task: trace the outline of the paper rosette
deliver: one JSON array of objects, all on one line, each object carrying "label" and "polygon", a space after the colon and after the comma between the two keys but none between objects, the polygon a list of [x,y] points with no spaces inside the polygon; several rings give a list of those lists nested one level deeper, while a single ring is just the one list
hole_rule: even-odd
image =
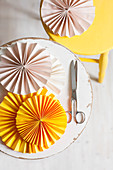
[{"label": "paper rosette", "polygon": [[[16,94],[20,94],[24,95],[35,92],[41,87],[45,87],[48,88],[54,92],[58,94],[61,90],[63,85],[64,85],[64,70],[61,63],[60,63],[58,59],[51,55],[50,54],[46,48],[40,46],[38,43],[34,42],[21,42],[21,41],[10,45],[4,48],[0,51],[1,55],[0,54],[1,59],[0,64],[0,81],[1,83],[7,90]],[[58,75],[59,76],[63,79],[62,80],[58,79]]]},{"label": "paper rosette", "polygon": [[59,94],[61,91],[64,85],[65,79],[65,74],[64,69],[62,65],[59,60],[51,55],[52,69],[51,75],[47,82],[46,86],[45,87],[50,90],[57,94]]},{"label": "paper rosette", "polygon": [[20,107],[17,113],[16,123],[18,131],[19,132],[21,136],[25,141],[38,146],[40,149],[41,150],[47,149],[49,147],[53,144],[54,144],[56,140],[57,140],[61,137],[65,130],[67,121],[66,114],[63,108],[60,104],[58,100],[53,99],[52,97],[48,96],[39,95],[39,96],[36,95],[26,100]]},{"label": "paper rosette", "polygon": [[[48,148],[58,140],[64,132],[67,124],[67,121],[66,114],[59,102],[55,97],[54,95],[50,93],[45,89],[41,89],[36,93],[25,95],[26,96],[14,94],[9,92],[7,96],[5,96],[3,101],[0,105],[0,138],[1,136],[3,142],[9,147],[16,151],[22,152],[25,153],[35,153],[41,151],[43,151]],[[44,112],[41,112],[41,108],[42,110]],[[29,135],[26,134],[28,133]]]},{"label": "paper rosette", "polygon": [[41,87],[46,84],[51,74],[51,69],[52,65],[51,63],[50,56],[47,50],[36,43],[22,43],[18,42],[16,43],[11,45],[2,50],[0,66],[0,81],[3,86],[9,91],[18,94],[27,94],[35,92]]},{"label": "paper rosette", "polygon": [[93,5],[93,0],[43,0],[41,11],[41,14],[43,22],[51,29],[54,34],[59,34],[60,36],[64,36],[71,37],[75,35],[79,35],[86,31],[92,23],[94,19],[95,15],[95,8]]}]

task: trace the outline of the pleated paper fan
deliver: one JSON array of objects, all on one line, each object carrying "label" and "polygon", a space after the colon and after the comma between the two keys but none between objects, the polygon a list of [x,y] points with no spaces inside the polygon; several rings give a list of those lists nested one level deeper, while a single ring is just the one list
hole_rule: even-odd
[{"label": "pleated paper fan", "polygon": [[45,96],[41,95],[37,96],[37,95],[26,100],[20,107],[17,113],[16,122],[17,127],[18,131],[23,139],[27,142],[29,142],[32,144],[39,146],[39,151],[40,149],[42,150],[46,149],[56,142],[62,135],[65,131],[65,130],[67,123],[67,119],[66,114],[63,108],[58,100],[56,100],[49,96]]},{"label": "pleated paper fan", "polygon": [[[16,127],[16,120],[17,112],[19,108],[22,103],[23,102],[29,98],[34,96],[37,95],[43,95],[51,97],[52,99],[56,99],[55,96],[48,91],[46,90],[48,89],[41,88],[35,93],[34,93],[27,95],[20,95],[14,94],[9,92],[7,96],[5,96],[3,101],[0,105],[0,136],[2,139],[2,140],[6,145],[7,146],[16,151],[26,153],[36,153],[43,150],[39,147],[35,145],[25,141],[21,136],[19,133],[17,128]],[[46,145],[46,148],[50,146]]]},{"label": "pleated paper fan", "polygon": [[93,5],[93,0],[44,0],[42,4],[41,13],[42,19],[45,24],[51,29],[54,34],[59,34],[60,36],[64,36],[71,37],[75,35],[79,35],[86,31],[92,23],[94,19],[95,15],[95,8]]},{"label": "pleated paper fan", "polygon": [[[55,96],[51,94],[45,89],[41,89],[43,88],[39,89],[37,93],[33,93],[28,95],[22,95],[14,94],[10,92],[9,92],[7,96],[5,96],[3,101],[0,105],[0,137],[1,137],[3,142],[9,147],[16,151],[25,152],[23,153],[29,152],[27,153],[32,153],[32,150],[31,145],[30,145],[23,140],[19,134],[16,127],[16,120],[17,112],[19,108],[19,107],[22,103],[23,102],[28,98],[32,96],[37,94],[38,95],[42,94],[45,95],[50,95]],[[35,146],[33,150],[34,153],[39,149]]]},{"label": "pleated paper fan", "polygon": [[55,94],[60,94],[61,91],[64,85],[65,81],[65,73],[64,69],[62,65],[58,59],[51,55],[52,69],[51,75],[50,78],[49,78],[47,83],[45,87],[49,90],[53,91]]},{"label": "pleated paper fan", "polygon": [[24,95],[38,91],[40,87],[43,87],[47,82],[51,74],[51,68],[52,66],[50,57],[49,53],[45,48],[40,46],[39,44],[35,43],[28,42],[24,43],[20,42],[17,42],[13,44],[2,49],[1,51],[0,72],[0,81],[3,86],[9,91],[17,94],[21,94]]}]

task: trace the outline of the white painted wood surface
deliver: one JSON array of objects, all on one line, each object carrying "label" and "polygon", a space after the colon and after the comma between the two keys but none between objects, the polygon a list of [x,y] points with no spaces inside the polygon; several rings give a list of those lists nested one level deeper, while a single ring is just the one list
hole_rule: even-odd
[{"label": "white painted wood surface", "polygon": [[[82,135],[78,139],[77,141],[64,151],[57,155],[43,160],[35,161],[31,161],[19,160],[8,156],[0,152],[0,169],[3,170],[32,170],[30,169],[37,170],[64,170],[62,169],[69,170],[76,170],[74,169],[81,170],[113,170],[113,103],[113,75],[112,77],[113,69],[113,51],[111,51],[109,55],[109,60],[108,67],[105,78],[103,84],[99,84],[97,81],[98,73],[98,65],[91,63],[86,63],[85,65],[92,78],[93,90],[94,100],[93,107],[93,111],[87,127]],[[29,36],[36,36],[41,37],[48,38],[41,24],[40,20],[38,20],[39,16],[39,6],[40,0],[0,0],[0,45],[7,42],[17,38]]]},{"label": "white painted wood surface", "polygon": [[[35,154],[25,154],[17,152],[14,151],[8,148],[3,144],[1,140],[0,141],[0,150],[8,154],[9,155],[19,158],[30,159],[40,159],[49,157],[58,153],[64,150],[72,144],[80,135],[83,131],[86,126],[90,116],[92,108],[92,101],[93,97],[91,83],[89,77],[89,76],[86,71],[86,70],[80,60],[79,61],[77,57],[74,56],[76,55],[66,48],[56,43],[49,40],[39,39],[32,39],[28,38],[30,39],[24,39],[17,41],[20,42],[34,42],[38,43],[41,47],[46,48],[50,55],[51,55],[58,59],[60,63],[62,63],[63,69],[64,67],[65,77],[64,84],[63,89],[62,89],[60,94],[56,94],[56,96],[60,102],[63,107],[65,111],[71,111],[71,97],[70,68],[70,64],[72,60],[77,60],[78,65],[77,88],[77,107],[78,111],[83,111],[85,114],[85,119],[84,123],[80,124],[76,124],[76,122],[73,123],[71,122],[67,124],[66,130],[60,140],[59,140],[53,145],[48,149],[42,152],[39,152]],[[3,96],[2,90],[2,86],[0,89],[1,97]],[[53,93],[52,89],[48,90],[52,93]],[[1,49],[3,48],[5,47],[1,47]],[[6,96],[6,92],[4,92],[5,94]]]}]

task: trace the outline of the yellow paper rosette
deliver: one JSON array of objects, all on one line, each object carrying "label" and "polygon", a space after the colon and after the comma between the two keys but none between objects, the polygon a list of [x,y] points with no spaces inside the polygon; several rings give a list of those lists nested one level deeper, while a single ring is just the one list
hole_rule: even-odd
[{"label": "yellow paper rosette", "polygon": [[48,148],[53,144],[61,137],[65,130],[67,123],[66,113],[65,112],[59,101],[49,96],[41,95],[36,95],[32,97],[27,99],[20,107],[17,113],[16,122],[17,127],[18,131],[23,139],[27,142],[37,145],[39,148],[39,150],[43,150]]},{"label": "yellow paper rosette", "polygon": [[44,89],[39,89],[39,91],[38,92],[27,95],[20,95],[14,94],[9,92],[7,96],[5,96],[3,101],[0,105],[0,135],[2,139],[3,142],[9,147],[16,151],[22,152],[25,153],[35,153],[41,151],[42,151],[48,148],[58,140],[65,131],[65,130],[67,123],[67,118],[65,112],[59,102],[55,97],[54,95],[50,93],[45,89],[43,88]]}]

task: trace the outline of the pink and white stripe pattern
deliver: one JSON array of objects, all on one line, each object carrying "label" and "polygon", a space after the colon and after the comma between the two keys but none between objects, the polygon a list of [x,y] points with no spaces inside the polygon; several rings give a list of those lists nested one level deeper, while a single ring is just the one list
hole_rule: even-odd
[{"label": "pink and white stripe pattern", "polygon": [[95,8],[93,5],[93,0],[44,0],[42,5],[41,12],[42,19],[45,24],[49,27],[54,34],[59,34],[60,36],[64,36],[71,37],[75,35],[79,35],[86,31],[92,23],[94,19],[95,15]]}]

